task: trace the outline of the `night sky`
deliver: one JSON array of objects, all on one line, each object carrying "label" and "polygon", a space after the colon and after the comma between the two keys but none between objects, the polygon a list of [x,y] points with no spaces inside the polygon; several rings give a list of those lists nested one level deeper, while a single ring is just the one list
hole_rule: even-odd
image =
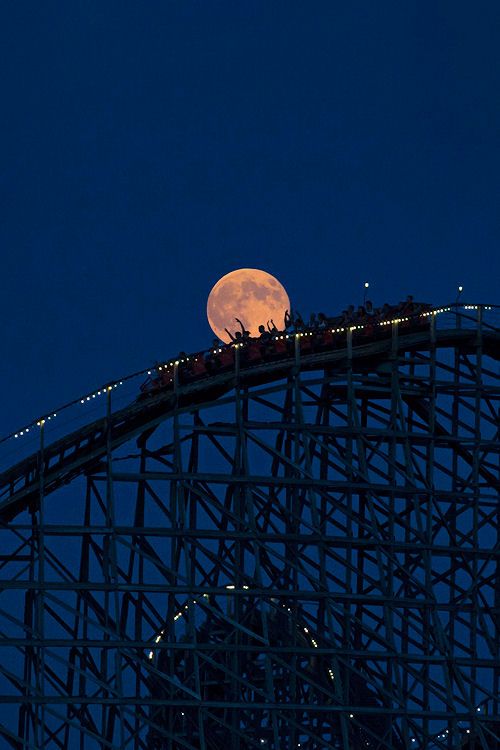
[{"label": "night sky", "polygon": [[212,340],[205,313],[207,294],[220,276],[237,267],[260,267],[278,277],[303,316],[317,309],[332,313],[363,299],[363,282],[369,279],[374,304],[399,300],[408,294],[440,305],[454,299],[458,283],[464,284],[466,301],[499,302],[500,259],[500,4],[496,2],[304,2],[181,0],[177,2],[29,2],[4,2],[0,10],[1,101],[0,216],[2,352],[1,362],[2,434],[106,381],[177,354],[205,348]]}]

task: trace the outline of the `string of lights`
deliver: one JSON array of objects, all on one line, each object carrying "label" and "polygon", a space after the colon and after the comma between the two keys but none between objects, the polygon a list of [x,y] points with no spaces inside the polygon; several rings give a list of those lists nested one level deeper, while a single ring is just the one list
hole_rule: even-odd
[{"label": "string of lights", "polygon": [[[63,417],[57,408],[1,453],[17,456],[2,475],[4,663],[25,675],[39,653],[49,666],[44,685],[38,688],[36,672],[4,696],[20,709],[6,713],[1,729],[30,743],[36,721],[40,727],[38,746],[60,734],[62,743],[92,747],[95,737],[90,722],[120,748],[132,734],[147,750],[164,750],[171,744],[195,748],[229,747],[236,727],[253,747],[344,747],[436,750],[441,747],[475,748],[500,728],[493,563],[498,524],[492,496],[497,486],[495,407],[500,305],[388,306],[380,317],[325,317],[318,324],[271,331],[260,337],[241,337],[226,346],[218,340],[204,352],[181,354],[80,396]],[[52,720],[55,703],[82,703],[87,714]],[[34,697],[41,710],[28,714]],[[85,667],[72,683],[76,663]],[[464,580],[475,584],[464,594]]]},{"label": "string of lights", "polygon": [[[173,617],[173,621],[176,622],[182,618],[187,618],[191,604],[196,605],[200,604],[202,600],[207,600],[211,597],[207,593],[203,593],[200,597],[189,600],[185,603]],[[299,624],[298,626],[313,647],[318,648],[319,646],[317,640],[312,636],[309,628],[305,625]],[[153,649],[162,641],[167,634],[167,628],[162,628],[154,639]],[[450,732],[448,728],[439,730],[433,738],[438,741],[442,739],[447,739]],[[457,728],[465,735],[471,734],[471,728],[460,722]],[[328,666],[327,670],[329,678],[333,683],[335,679],[335,675],[332,668]],[[237,587],[233,584],[227,584],[224,588],[228,591],[234,591]],[[155,657],[155,651],[151,649],[148,654],[148,660],[153,661]],[[479,713],[485,708],[485,702],[476,707],[476,712]],[[349,713],[349,719],[353,721],[357,718],[354,713]],[[281,606],[290,613],[292,609],[283,603]],[[417,737],[410,737],[411,743],[417,743]],[[249,585],[243,585],[242,589],[248,591]],[[262,744],[267,741],[261,740]],[[184,712],[180,714],[184,717]],[[297,745],[300,747],[301,743]]]},{"label": "string of lights", "polygon": [[[32,434],[37,428],[41,428],[48,422],[77,404],[83,405],[109,393],[126,382],[138,377],[151,376],[156,371],[172,370],[176,366],[192,361],[196,361],[208,353],[221,353],[226,349],[246,347],[246,343],[236,342],[227,345],[223,348],[205,350],[183,358],[170,360],[151,368],[144,368],[115,381],[111,381],[95,391],[88,393],[61,406],[54,411],[34,419],[24,426],[0,439],[0,444]],[[457,312],[459,308],[468,311],[476,311],[480,309],[490,311],[498,306],[493,305],[465,304],[455,304],[437,308],[413,315],[392,318],[380,321],[341,327],[320,329],[324,333],[338,334],[387,326],[396,325],[420,318],[436,316],[453,310]],[[274,341],[313,336],[317,334],[317,330],[278,334],[272,337]]]}]

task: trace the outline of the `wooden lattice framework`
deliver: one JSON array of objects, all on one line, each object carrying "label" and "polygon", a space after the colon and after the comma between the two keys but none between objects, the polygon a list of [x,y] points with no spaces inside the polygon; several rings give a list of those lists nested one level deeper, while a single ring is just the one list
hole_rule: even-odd
[{"label": "wooden lattice framework", "polygon": [[194,750],[406,748],[500,748],[500,513],[499,384],[500,334],[480,305],[470,312],[449,311],[438,326],[432,315],[425,330],[391,325],[384,336],[368,341],[349,330],[344,347],[318,353],[304,348],[299,336],[286,358],[246,368],[237,355],[234,368],[187,385],[177,376],[174,388],[114,412],[110,389],[105,417],[51,445],[41,442],[39,451],[0,477],[0,737],[12,748]]}]

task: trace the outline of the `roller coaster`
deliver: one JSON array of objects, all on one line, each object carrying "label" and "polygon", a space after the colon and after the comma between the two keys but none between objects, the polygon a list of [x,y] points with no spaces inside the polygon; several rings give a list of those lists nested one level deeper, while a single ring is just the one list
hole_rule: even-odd
[{"label": "roller coaster", "polygon": [[500,325],[500,306],[457,303],[371,324],[276,335],[270,343],[246,342],[179,357],[107,384],[37,419],[0,442],[0,730],[3,746],[16,749],[130,750],[305,750],[500,749]]}]

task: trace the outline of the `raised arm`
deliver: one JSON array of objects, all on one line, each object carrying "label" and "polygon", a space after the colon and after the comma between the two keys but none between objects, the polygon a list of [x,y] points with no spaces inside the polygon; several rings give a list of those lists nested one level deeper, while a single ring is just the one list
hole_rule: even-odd
[{"label": "raised arm", "polygon": [[240,319],[239,319],[235,317],[235,319],[239,324],[241,328],[242,334],[245,334],[245,329],[243,324]]}]

